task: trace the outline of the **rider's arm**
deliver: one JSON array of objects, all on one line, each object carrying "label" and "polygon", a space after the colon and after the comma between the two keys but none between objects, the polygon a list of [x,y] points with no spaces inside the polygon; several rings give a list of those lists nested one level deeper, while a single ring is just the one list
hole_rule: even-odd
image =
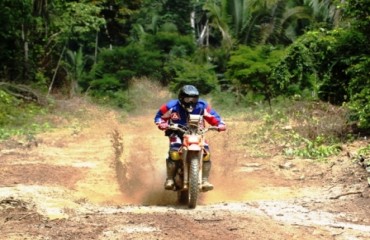
[{"label": "rider's arm", "polygon": [[204,111],[204,118],[207,122],[208,123],[213,126],[217,126],[221,124],[225,125],[225,124],[218,113],[213,109],[211,107],[208,103]]},{"label": "rider's arm", "polygon": [[209,104],[207,104],[204,111],[204,118],[206,121],[208,123],[213,126],[217,126],[219,132],[220,131],[225,131],[226,129],[226,125],[223,121],[219,114],[213,109],[211,107]]},{"label": "rider's arm", "polygon": [[171,114],[173,106],[177,101],[178,100],[171,100],[165,104],[162,105],[157,112],[154,118],[155,125],[156,124],[158,124],[162,122],[166,122],[171,118]]},{"label": "rider's arm", "polygon": [[168,114],[166,113],[171,112],[168,109],[167,104],[163,104],[158,111],[155,116],[154,119],[155,124],[157,125],[160,130],[166,130],[168,127],[168,123],[169,117],[167,117]]}]

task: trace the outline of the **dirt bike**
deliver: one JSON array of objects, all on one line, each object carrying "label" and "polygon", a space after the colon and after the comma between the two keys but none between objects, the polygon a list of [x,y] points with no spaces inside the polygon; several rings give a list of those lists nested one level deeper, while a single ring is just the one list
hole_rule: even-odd
[{"label": "dirt bike", "polygon": [[169,125],[169,130],[180,131],[183,135],[182,145],[179,150],[181,157],[174,180],[175,180],[175,185],[174,190],[177,191],[178,202],[182,204],[187,204],[189,208],[195,208],[197,204],[198,196],[202,189],[202,168],[203,158],[210,153],[206,151],[204,147],[205,143],[205,132],[212,130],[218,130],[218,128],[213,126],[206,128],[203,125],[204,123],[202,115],[198,115],[190,114],[187,126],[176,124]]}]

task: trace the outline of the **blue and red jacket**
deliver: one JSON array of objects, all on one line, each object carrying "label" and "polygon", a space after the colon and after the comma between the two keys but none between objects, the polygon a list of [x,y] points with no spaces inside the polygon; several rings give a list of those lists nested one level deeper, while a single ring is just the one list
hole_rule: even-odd
[{"label": "blue and red jacket", "polygon": [[[166,121],[171,121],[171,123],[185,125],[187,124],[187,117],[189,113],[181,106],[179,100],[173,99],[162,105],[156,114],[154,120],[156,124]],[[196,105],[193,110],[190,114],[198,114],[203,115],[205,121],[213,126],[217,126],[224,123],[218,113],[214,110],[211,107],[205,100],[199,99]]]}]

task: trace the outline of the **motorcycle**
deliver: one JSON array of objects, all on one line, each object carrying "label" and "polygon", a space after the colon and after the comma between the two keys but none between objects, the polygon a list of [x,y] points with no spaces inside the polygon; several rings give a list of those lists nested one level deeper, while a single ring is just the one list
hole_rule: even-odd
[{"label": "motorcycle", "polygon": [[218,130],[218,128],[213,126],[204,127],[203,115],[190,114],[187,126],[176,124],[169,125],[169,130],[180,131],[183,135],[182,145],[178,151],[181,156],[181,160],[178,165],[176,174],[174,179],[175,183],[174,191],[177,191],[178,202],[182,204],[187,204],[189,208],[194,208],[196,207],[199,194],[202,190],[202,167],[203,159],[209,152],[205,148],[205,133],[211,130]]}]

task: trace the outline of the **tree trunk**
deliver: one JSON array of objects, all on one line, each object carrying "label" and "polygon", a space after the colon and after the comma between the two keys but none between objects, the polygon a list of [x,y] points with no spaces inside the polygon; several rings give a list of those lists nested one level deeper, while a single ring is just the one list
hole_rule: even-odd
[{"label": "tree trunk", "polygon": [[95,46],[94,62],[94,66],[97,62],[98,48],[98,35],[99,31],[96,31]]},{"label": "tree trunk", "polygon": [[22,31],[21,35],[23,43],[24,56],[23,63],[23,81],[27,79],[28,78],[29,68],[29,48],[28,41],[26,36],[26,32],[24,24],[22,24]]},{"label": "tree trunk", "polygon": [[47,95],[48,97],[51,92],[56,76],[58,70],[63,56],[64,54],[64,50],[65,52],[67,41],[66,44],[64,46],[59,59],[54,73],[53,77],[48,90],[48,91]]}]

